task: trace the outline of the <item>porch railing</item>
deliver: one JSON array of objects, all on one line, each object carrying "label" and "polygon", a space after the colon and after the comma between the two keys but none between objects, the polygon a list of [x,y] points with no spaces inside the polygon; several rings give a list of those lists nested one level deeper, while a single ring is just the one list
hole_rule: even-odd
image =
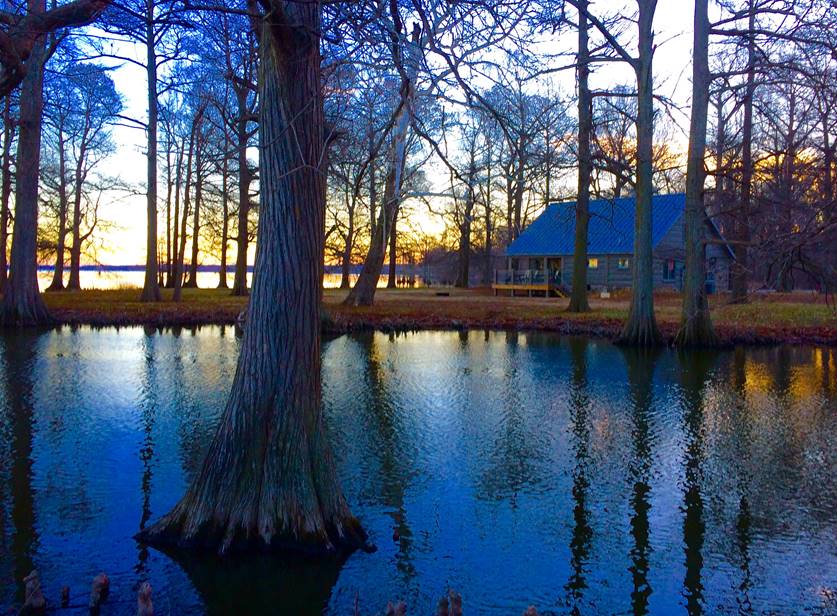
[{"label": "porch railing", "polygon": [[536,270],[528,269],[526,270],[496,270],[495,275],[495,284],[506,285],[535,285],[558,284],[560,277],[560,272],[552,271],[548,273],[543,270]]}]

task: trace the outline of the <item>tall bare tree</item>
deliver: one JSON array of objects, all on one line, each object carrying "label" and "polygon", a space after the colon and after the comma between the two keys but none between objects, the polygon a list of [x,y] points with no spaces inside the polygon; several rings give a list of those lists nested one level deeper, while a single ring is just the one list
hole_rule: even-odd
[{"label": "tall bare tree", "polygon": [[575,230],[571,294],[568,312],[588,312],[590,308],[587,297],[587,259],[590,186],[592,171],[591,140],[593,120],[592,98],[589,87],[590,57],[588,37],[588,0],[579,0],[578,19],[577,89],[578,95],[578,137],[577,142],[578,174],[577,195],[575,215]]},{"label": "tall bare tree", "polygon": [[749,270],[747,243],[750,239],[749,223],[751,204],[754,168],[753,153],[753,109],[756,85],[757,52],[755,34],[757,7],[755,0],[748,0],[747,8],[748,22],[746,37],[747,60],[746,79],[743,102],[742,149],[740,194],[738,210],[735,216],[735,259],[731,270],[732,284],[731,301],[737,303],[748,302]]},{"label": "tall bare tree", "polygon": [[[37,233],[41,131],[43,116],[43,75],[48,53],[46,38],[40,37],[33,44],[29,51],[20,93],[17,154],[16,159],[16,184],[15,209],[9,278],[0,307],[0,323],[7,326],[31,326],[48,324],[51,319],[39,291],[37,272]],[[44,0],[29,0],[29,15],[44,14],[46,9]]]},{"label": "tall bare tree", "polygon": [[346,305],[360,306],[372,304],[392,231],[400,203],[406,162],[407,146],[415,100],[416,76],[418,69],[418,57],[420,41],[420,30],[416,24],[408,41],[405,37],[401,20],[394,7],[390,12],[394,33],[391,37],[392,57],[401,74],[400,97],[392,125],[392,132],[389,145],[388,166],[381,210],[360,275],[345,301]]},{"label": "tall bare tree", "polygon": [[261,42],[259,129],[260,133],[261,203],[255,275],[237,371],[223,416],[201,469],[180,502],[164,518],[141,534],[142,540],[186,546],[201,546],[222,552],[241,547],[300,549],[311,552],[332,552],[339,549],[352,549],[365,543],[366,536],[345,501],[336,476],[323,425],[321,407],[319,330],[324,246],[325,181],[323,171],[325,140],[320,48],[321,4],[271,0],[263,2],[268,12],[256,20]]},{"label": "tall bare tree", "polygon": [[717,342],[711,321],[705,283],[706,277],[704,231],[707,223],[704,203],[705,165],[708,113],[711,79],[709,63],[709,31],[708,0],[695,0],[692,76],[692,99],[689,142],[687,157],[687,175],[685,217],[685,237],[686,259],[680,328],[674,342],[680,346],[714,346]]},{"label": "tall bare tree", "polygon": [[[100,191],[104,184],[114,184],[97,174],[96,169],[114,150],[111,128],[122,108],[121,99],[106,69],[98,64],[80,62],[71,54],[56,64],[47,83],[49,98],[45,112],[47,124],[45,151],[56,159],[57,169],[44,168],[44,187],[53,193],[59,205],[55,268],[52,282],[48,290],[61,290],[65,288],[63,280],[65,252],[69,252],[69,275],[66,286],[67,290],[79,290],[81,260],[85,245],[90,239],[98,223],[96,192]],[[47,180],[45,176],[56,176],[54,181]]]},{"label": "tall bare tree", "polygon": [[88,23],[97,18],[109,4],[111,0],[77,0],[47,10],[45,0],[29,0],[23,5],[7,5],[0,14],[0,95],[7,96],[21,84],[16,187],[15,212],[9,277],[0,306],[0,323],[4,325],[43,325],[51,320],[39,292],[37,276],[37,219],[41,129],[43,100],[43,72],[46,61],[54,46],[47,47],[46,35],[59,30]]},{"label": "tall bare tree", "polygon": [[162,89],[169,87],[161,71],[164,66],[180,58],[183,51],[181,40],[183,34],[181,0],[123,0],[113,6],[115,10],[107,14],[102,26],[110,32],[142,46],[145,57],[142,61],[128,55],[121,55],[113,51],[107,38],[99,44],[102,53],[139,67],[145,71],[146,79],[147,116],[145,122],[138,122],[146,130],[146,256],[143,288],[139,301],[154,302],[161,300],[159,280],[158,239],[159,159],[160,97]]}]

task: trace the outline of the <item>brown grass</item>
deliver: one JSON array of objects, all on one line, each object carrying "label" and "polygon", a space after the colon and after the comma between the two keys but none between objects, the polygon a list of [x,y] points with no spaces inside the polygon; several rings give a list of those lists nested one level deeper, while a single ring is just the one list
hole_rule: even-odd
[{"label": "brown grass", "polygon": [[119,288],[110,290],[86,290],[79,292],[45,293],[44,297],[52,316],[62,323],[98,325],[175,325],[184,326],[208,324],[233,324],[238,315],[246,306],[247,298],[232,297],[229,290],[207,289],[183,289],[182,302],[176,303],[171,302],[172,290],[166,289],[162,291],[164,301],[153,303],[139,302],[140,290]]},{"label": "brown grass", "polygon": [[[624,296],[608,299],[591,296],[592,313],[578,315],[566,313],[567,300],[554,298],[494,297],[488,289],[464,290],[443,290],[451,296],[436,296],[437,289],[379,290],[374,307],[348,308],[340,304],[346,292],[330,289],[325,291],[325,308],[331,319],[330,328],[340,332],[358,329],[534,329],[615,337],[627,315],[629,299]],[[170,302],[171,291],[165,289],[163,303],[140,303],[138,290],[116,289],[46,294],[47,304],[57,321],[70,324],[187,326],[207,324],[232,324],[246,305],[246,298],[233,298],[226,289],[185,289],[180,304]],[[820,294],[797,294],[757,296],[747,305],[727,305],[725,295],[712,296],[713,319],[720,338],[726,342],[772,343],[777,342],[837,344],[837,315]],[[681,300],[677,294],[659,294],[655,301],[659,325],[667,337],[672,338],[678,326]]]}]

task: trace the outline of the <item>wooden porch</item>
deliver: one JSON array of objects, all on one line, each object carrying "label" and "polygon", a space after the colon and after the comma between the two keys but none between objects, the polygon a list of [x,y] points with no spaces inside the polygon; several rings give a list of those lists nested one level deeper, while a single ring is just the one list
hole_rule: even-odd
[{"label": "wooden porch", "polygon": [[546,297],[561,297],[565,296],[561,279],[561,272],[553,270],[533,269],[519,270],[509,269],[507,270],[495,270],[492,287],[495,297],[502,292],[507,292],[512,296],[523,294],[530,297],[534,294],[542,294]]}]

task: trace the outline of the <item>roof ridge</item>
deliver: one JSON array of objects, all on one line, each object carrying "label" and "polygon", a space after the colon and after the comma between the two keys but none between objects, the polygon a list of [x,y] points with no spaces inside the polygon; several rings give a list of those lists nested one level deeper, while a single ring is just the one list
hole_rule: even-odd
[{"label": "roof ridge", "polygon": [[[631,200],[635,201],[636,197],[633,194],[632,196],[618,197],[617,198],[611,197],[607,197],[594,199],[590,199],[590,203],[603,202],[629,201]],[[668,197],[683,197],[685,200],[685,192],[680,192],[676,193],[664,193],[652,195],[652,200]],[[577,203],[577,199],[573,200],[568,199],[563,201],[550,201],[546,207],[549,207],[559,205],[568,205]]]}]

